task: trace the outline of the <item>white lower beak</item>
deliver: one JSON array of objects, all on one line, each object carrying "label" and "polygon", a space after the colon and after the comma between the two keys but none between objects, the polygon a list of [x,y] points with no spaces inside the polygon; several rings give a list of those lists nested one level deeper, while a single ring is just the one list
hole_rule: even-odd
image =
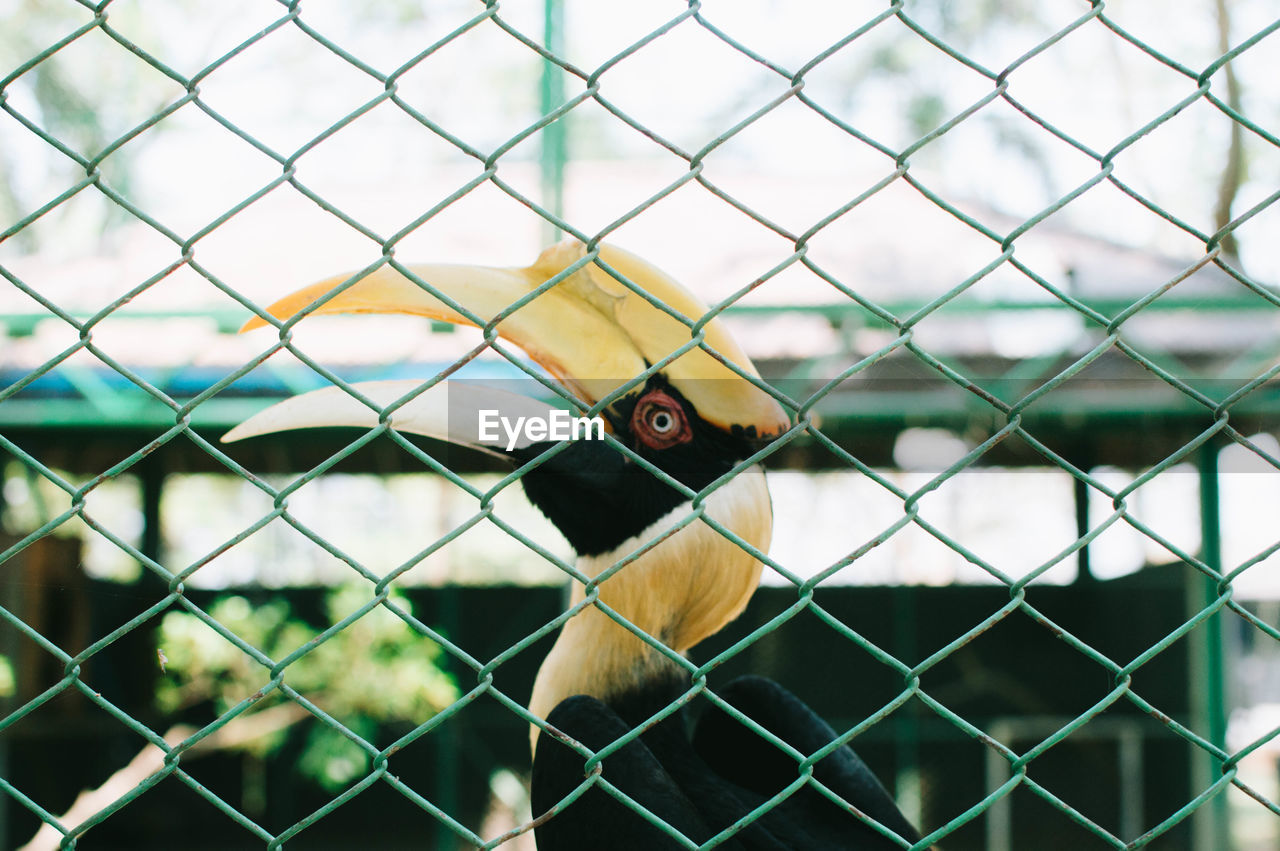
[{"label": "white lower beak", "polygon": [[222,436],[222,442],[232,442],[255,436],[300,428],[341,427],[375,428],[383,422],[383,413],[390,407],[389,422],[395,430],[469,446],[501,455],[503,450],[523,449],[535,442],[526,430],[505,428],[503,424],[549,420],[565,413],[547,404],[522,395],[483,385],[444,380],[412,396],[424,383],[416,380],[386,380],[350,384],[365,400],[336,385],[295,396],[262,410]]}]

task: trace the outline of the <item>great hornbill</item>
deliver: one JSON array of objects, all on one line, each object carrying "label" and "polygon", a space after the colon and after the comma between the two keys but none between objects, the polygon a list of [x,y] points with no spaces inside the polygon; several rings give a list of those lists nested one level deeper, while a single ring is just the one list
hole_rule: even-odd
[{"label": "great hornbill", "polygon": [[[811,778],[792,789],[803,773],[800,762],[837,738],[832,729],[798,699],[772,681],[748,676],[714,689],[714,693],[785,744],[785,750],[711,702],[697,719],[664,710],[683,700],[691,688],[688,670],[592,602],[567,620],[536,678],[530,710],[556,732],[533,727],[532,805],[536,816],[558,809],[535,828],[541,849],[663,849],[683,846],[597,783],[565,804],[589,774],[583,756],[564,737],[597,753],[637,726],[648,725],[642,735],[607,755],[598,768],[610,785],[697,844],[729,831],[720,849],[899,849],[918,837],[876,778],[847,745],[813,764]],[[549,248],[527,269],[443,265],[410,267],[412,274],[454,302],[453,307],[388,265],[354,281],[337,277],[301,290],[268,308],[281,320],[309,307],[314,313],[403,312],[471,325],[456,306],[487,322],[546,281],[574,267],[554,286],[503,317],[496,327],[586,404],[595,404],[660,362],[643,383],[616,396],[602,411],[614,439],[691,491],[703,492],[702,511],[758,552],[768,550],[773,514],[763,471],[753,466],[723,478],[761,446],[787,429],[789,420],[775,399],[739,374],[757,375],[749,359],[715,317],[699,326],[709,351],[697,346],[672,359],[708,308],[680,284],[633,254],[605,245],[589,259],[584,246],[569,240]],[[520,480],[529,498],[557,526],[578,554],[577,570],[590,579],[629,559],[595,587],[599,603],[678,655],[715,633],[742,612],[758,583],[763,565],[750,552],[699,518],[671,531],[694,510],[691,499],[604,440],[577,439],[527,472]],[[486,407],[519,416],[549,415],[551,408],[521,396],[450,381],[413,396],[417,381],[385,381],[354,385],[366,401],[336,387],[308,393],[267,409],[227,434],[227,440],[306,426],[377,426],[389,407],[392,427],[485,449],[523,463],[545,454],[557,442],[484,437],[474,423]],[[620,276],[690,321],[682,322],[616,278]],[[586,600],[583,582],[573,581],[572,604]],[[767,801],[776,804],[753,820],[742,820]],[[254,318],[245,329],[267,324]]]}]

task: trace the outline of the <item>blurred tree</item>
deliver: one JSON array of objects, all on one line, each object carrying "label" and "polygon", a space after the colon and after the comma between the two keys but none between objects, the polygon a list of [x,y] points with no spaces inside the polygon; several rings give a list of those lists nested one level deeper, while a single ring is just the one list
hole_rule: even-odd
[{"label": "blurred tree", "polygon": [[[287,666],[284,681],[358,734],[372,736],[379,724],[395,720],[421,724],[457,699],[459,692],[452,678],[438,666],[441,647],[426,639],[386,608],[378,606]],[[161,622],[158,639],[164,673],[156,697],[159,707],[169,714],[205,703],[219,716],[257,692],[272,678],[265,668],[191,614],[170,611]],[[294,616],[284,597],[256,606],[241,596],[223,597],[209,608],[210,617],[273,659],[282,659],[323,632]],[[315,724],[309,733],[306,747],[298,767],[304,774],[329,789],[341,787],[368,769],[368,754],[327,724]],[[332,590],[325,601],[330,626],[337,623],[368,601],[367,590],[351,586]],[[239,746],[259,756],[267,756],[285,741],[284,729],[275,729],[269,735],[241,742]],[[242,719],[288,702],[276,690]],[[410,612],[409,601],[393,594],[393,603]],[[305,712],[298,712],[294,720],[311,717]]]},{"label": "blurred tree", "polygon": [[[17,0],[0,4],[0,235],[93,173],[111,190],[133,200],[140,164],[145,162],[147,149],[175,124],[163,120],[111,150],[119,140],[188,94],[184,85],[141,57],[160,46],[178,50],[183,60],[174,71],[188,74],[215,61],[228,46],[253,33],[241,34],[244,3],[230,2],[213,6],[200,0],[171,0],[160,7],[137,3],[104,3],[100,23],[94,27],[94,4]],[[97,251],[113,227],[135,219],[106,194],[89,189],[76,194],[76,203],[61,203],[40,218],[50,227],[24,227],[7,237],[27,253],[45,249],[55,233],[61,257],[77,250]],[[361,32],[391,31],[428,17],[414,0],[386,0],[352,7],[344,13]]]},{"label": "blurred tree", "polygon": [[[1214,212],[1214,228],[1220,230],[1231,222],[1233,204],[1246,177],[1244,163],[1243,129],[1238,122],[1232,121],[1227,152],[1218,186],[1217,202]],[[1224,55],[1231,47],[1231,18],[1227,0],[1214,0],[1218,30],[1218,48]],[[1232,110],[1240,112],[1242,104],[1242,95],[1240,83],[1232,63],[1228,62],[1223,69],[1226,82],[1226,102]],[[1221,241],[1223,252],[1234,264],[1239,265],[1239,243],[1233,231],[1225,235]]]},{"label": "blurred tree", "polygon": [[[177,83],[135,57],[98,27],[87,27],[95,17],[88,6],[22,1],[0,6],[0,67],[7,75],[26,70],[5,80],[0,106],[12,121],[0,122],[0,231],[7,229],[86,178],[92,170],[113,190],[129,196],[134,183],[134,166],[163,123],[111,152],[98,163],[96,158],[136,125],[185,94]],[[60,248],[94,250],[112,226],[132,218],[106,195],[92,190],[79,192],[76,204],[63,203],[44,215],[53,226],[43,233],[61,233]],[[111,26],[162,38],[150,19],[138,5],[110,6]],[[41,249],[41,229],[26,227],[11,236],[24,251]],[[194,11],[194,0],[176,0],[176,4]],[[32,132],[32,126],[55,141],[56,145]],[[79,31],[81,35],[44,55]]]}]

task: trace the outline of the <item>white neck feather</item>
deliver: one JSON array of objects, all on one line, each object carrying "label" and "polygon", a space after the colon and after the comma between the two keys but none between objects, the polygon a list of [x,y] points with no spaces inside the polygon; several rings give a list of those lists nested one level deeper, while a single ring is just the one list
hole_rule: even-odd
[{"label": "white neck feather", "polygon": [[[702,520],[693,521],[599,584],[599,600],[680,655],[742,613],[759,581],[762,564]],[[568,620],[538,673],[530,706],[532,713],[544,719],[561,700],[580,693],[606,700],[646,681],[674,663],[592,604]],[[772,509],[762,469],[750,467],[717,489],[705,502],[705,514],[759,550],[767,551],[771,539]],[[687,502],[608,554],[579,558],[578,569],[593,578],[668,530],[693,511]],[[575,581],[571,596],[574,605],[584,599],[586,589]],[[536,745],[537,727],[531,733]]]}]

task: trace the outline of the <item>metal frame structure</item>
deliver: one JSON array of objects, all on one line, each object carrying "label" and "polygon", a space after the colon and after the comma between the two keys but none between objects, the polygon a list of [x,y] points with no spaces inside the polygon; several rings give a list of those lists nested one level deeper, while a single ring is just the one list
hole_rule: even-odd
[{"label": "metal frame structure", "polygon": [[[908,703],[920,705],[986,747],[991,789],[974,805],[942,824],[927,824],[924,849],[985,814],[998,819],[1015,789],[1029,790],[1109,848],[1143,848],[1191,817],[1199,848],[1228,848],[1227,790],[1237,788],[1280,819],[1280,804],[1239,780],[1238,761],[1275,740],[1279,729],[1233,752],[1227,748],[1223,624],[1231,618],[1277,642],[1280,632],[1235,599],[1232,581],[1280,549],[1280,542],[1241,565],[1222,564],[1217,452],[1228,442],[1243,446],[1274,469],[1280,461],[1249,440],[1250,433],[1274,429],[1280,405],[1280,363],[1256,368],[1245,378],[1189,373],[1182,362],[1131,344],[1125,323],[1163,313],[1278,315],[1280,293],[1247,275],[1224,250],[1224,239],[1280,198],[1272,193],[1215,232],[1206,232],[1155,203],[1124,180],[1117,156],[1192,104],[1204,102],[1276,150],[1280,139],[1220,96],[1219,76],[1231,61],[1280,29],[1280,20],[1253,33],[1203,68],[1189,68],[1113,22],[1101,0],[1001,69],[987,68],[920,24],[899,0],[798,67],[783,67],[717,27],[697,2],[596,68],[579,68],[563,57],[561,4],[545,0],[542,34],[526,33],[509,23],[494,0],[478,4],[474,17],[388,75],[310,26],[300,2],[281,3],[277,21],[193,75],[180,73],[112,28],[108,1],[82,4],[87,20],[0,78],[0,110],[83,170],[82,180],[0,232],[2,243],[81,192],[99,192],[174,244],[172,263],[89,316],[75,315],[1,264],[0,276],[40,308],[0,318],[10,337],[28,333],[40,322],[56,321],[78,332],[75,343],[37,367],[7,376],[0,392],[0,446],[16,465],[66,494],[70,506],[23,533],[0,554],[1,564],[76,519],[139,562],[156,597],[143,611],[74,652],[58,646],[5,607],[3,623],[62,664],[64,675],[32,700],[0,708],[0,738],[62,693],[76,692],[164,754],[163,766],[128,793],[78,824],[67,823],[0,774],[0,796],[56,828],[66,848],[167,777],[179,780],[268,848],[280,848],[374,784],[389,784],[463,842],[491,849],[513,836],[483,837],[396,777],[393,756],[477,700],[495,700],[527,722],[528,710],[494,684],[494,671],[584,606],[600,604],[593,581],[503,520],[493,507],[496,495],[519,481],[521,468],[483,491],[385,423],[357,437],[325,434],[289,485],[273,486],[261,474],[262,455],[217,445],[215,435],[269,401],[324,382],[344,387],[371,375],[334,368],[292,342],[297,319],[271,321],[278,334],[262,353],[229,371],[149,370],[118,361],[94,342],[99,326],[130,315],[130,302],[185,265],[245,309],[213,318],[223,331],[264,310],[200,264],[194,249],[206,237],[277,187],[289,186],[382,248],[382,256],[347,282],[388,264],[413,277],[395,254],[401,240],[479,185],[491,184],[540,216],[549,237],[566,233],[587,245],[587,263],[612,232],[685,184],[697,184],[794,246],[782,263],[692,320],[655,303],[689,328],[689,340],[652,370],[702,344],[704,327],[714,316],[811,315],[838,326],[869,325],[888,331],[891,339],[873,352],[848,356],[833,374],[811,374],[804,363],[762,362],[763,386],[795,416],[792,431],[745,462],[855,470],[901,500],[902,517],[841,561],[805,580],[764,553],[754,553],[794,588],[794,603],[727,651],[687,667],[695,696],[718,702],[707,672],[803,612],[825,621],[835,636],[897,672],[899,694],[841,735],[834,748],[865,733]],[[187,565],[167,563],[160,549],[158,517],[164,473],[182,469],[211,470],[250,481],[275,507],[218,548],[233,547],[270,523],[281,520],[351,567],[371,588],[366,604],[320,637],[321,642],[379,606],[395,614],[470,673],[458,702],[392,743],[369,742],[289,685],[287,671],[314,643],[277,660],[241,639],[192,601],[184,584],[217,553]],[[588,587],[585,600],[493,658],[475,658],[438,629],[397,606],[390,594],[398,577],[431,552],[483,521],[494,524]],[[823,581],[908,525],[922,529],[1008,589],[1006,605],[921,660],[897,659],[824,610],[814,596]],[[374,768],[325,806],[280,832],[258,824],[187,771],[182,756],[274,692],[362,747]],[[166,611],[186,611],[271,672],[259,692],[176,745],[99,694],[80,674],[86,661]],[[289,513],[290,495],[376,441],[392,441],[406,466],[445,477],[476,500],[472,518],[390,573],[376,574]],[[802,232],[789,230],[736,198],[702,172],[715,149],[784,103],[795,101],[892,163],[884,178]],[[991,243],[992,261],[930,301],[885,302],[852,289],[810,257],[806,244],[823,228],[899,181]],[[1116,524],[1126,524],[1166,549],[1193,576],[1182,625],[1133,659],[1111,659],[1044,614],[1028,597],[1028,588],[1053,565],[1075,558],[1087,582],[1089,543]],[[387,102],[475,161],[475,177],[395,233],[377,233],[297,178],[296,161],[317,144]],[[989,93],[902,149],[892,148],[847,123],[805,92],[805,76],[838,52],[892,19],[991,84]],[[963,211],[912,173],[910,157],[998,100],[1096,164],[1096,172],[1051,205],[1006,231]],[[788,83],[786,91],[696,151],[665,140],[610,101],[601,80],[612,67],[680,25],[696,26]],[[929,692],[928,671],[1002,620],[1028,617],[1105,671],[1113,685],[1104,698],[1076,717],[980,729]],[[1017,254],[1018,239],[1083,194],[1106,182],[1203,245],[1203,257],[1135,298],[1087,299],[1047,279]],[[1022,66],[1084,26],[1100,26],[1186,80],[1186,96],[1107,150],[1095,150],[1033,112],[1010,95],[1009,82]],[[1100,715],[1125,702],[1157,719],[1198,754],[1185,805],[1156,823],[1139,822],[1128,806],[1120,835],[1099,825],[1028,773],[1034,760],[1072,735],[1105,735]],[[177,233],[111,186],[98,167],[121,147],[183,107],[197,109],[278,166],[280,175],[194,232]],[[277,151],[255,138],[201,98],[201,83],[243,51],[282,28],[298,29],[383,90],[296,151]],[[1021,578],[1007,575],[921,514],[920,499],[970,466],[997,462],[1033,464],[1065,470],[1075,482],[1077,538],[1070,546]],[[99,151],[87,155],[70,148],[4,94],[16,81],[87,33],[100,33],[182,87],[184,94]],[[478,26],[498,27],[541,58],[540,118],[491,151],[477,150],[397,97],[398,78],[461,35]],[[584,232],[562,212],[569,148],[565,117],[589,100],[687,164],[679,179],[602,230]],[[1076,316],[1093,335],[1088,349],[1029,361],[978,364],[932,351],[917,340],[917,327],[930,316],[1011,314],[1046,309]],[[1129,510],[1128,497],[1174,465],[1188,462],[1199,468],[1203,550],[1187,553]],[[906,492],[882,475],[896,433],[920,424],[983,432],[969,451],[915,492]],[[1188,636],[1193,646],[1187,684],[1197,689],[1186,724],[1170,717],[1133,687],[1133,673]],[[100,484],[127,474],[141,475],[146,522],[140,543],[127,540],[86,511],[86,499]],[[846,298],[831,305],[737,306],[737,300],[794,264],[807,268]],[[496,353],[513,376],[529,374],[528,362],[497,339],[496,324],[582,266],[576,263],[491,320],[473,316],[484,341],[453,364],[414,365],[427,386],[482,353]],[[973,285],[1002,265],[1016,269],[1039,287],[1046,299],[1032,303],[969,299]],[[541,198],[530,198],[498,173],[499,159],[535,135],[540,140]],[[1230,279],[1237,296],[1181,298],[1170,290],[1207,267]],[[1089,381],[1090,370],[1108,362],[1134,369],[1155,392],[1142,396]],[[1116,490],[1090,472],[1104,462],[1142,471],[1129,485]],[[798,756],[795,789],[806,783],[823,752]],[[1146,456],[1132,456],[1134,428],[1154,425]],[[1086,510],[1090,494],[1106,495],[1113,513],[1095,520]],[[706,493],[686,493],[696,508],[686,521],[717,525],[699,509]],[[84,351],[104,365],[88,371],[63,362]],[[276,370],[266,361],[287,351],[302,367]],[[894,369],[905,363],[928,377],[903,384]],[[588,758],[590,770],[639,732]],[[584,780],[619,794],[602,774]],[[565,392],[533,373],[550,395]]]}]

